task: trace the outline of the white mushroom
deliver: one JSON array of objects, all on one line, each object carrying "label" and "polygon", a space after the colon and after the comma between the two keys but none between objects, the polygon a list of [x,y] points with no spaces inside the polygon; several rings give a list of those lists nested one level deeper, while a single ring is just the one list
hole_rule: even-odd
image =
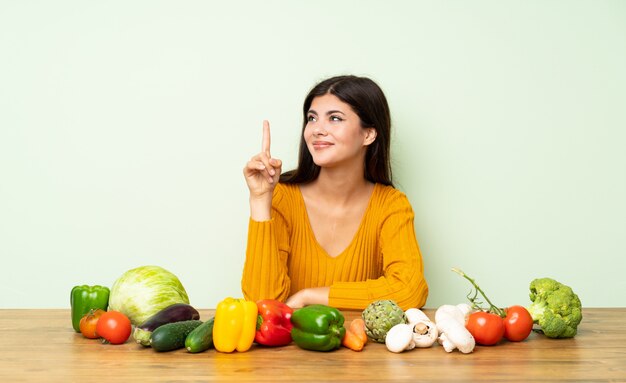
[{"label": "white mushroom", "polygon": [[440,333],[439,342],[448,353],[457,348],[463,353],[468,353],[472,352],[475,346],[475,340],[469,331],[465,327],[465,314],[459,307],[451,305],[443,305],[436,311],[435,318],[437,327]]},{"label": "white mushroom", "polygon": [[434,344],[438,337],[439,332],[435,324],[429,320],[419,320],[413,327],[413,339],[417,347],[422,348],[426,348],[431,346]]},{"label": "white mushroom", "polygon": [[415,308],[411,308],[406,311],[405,314],[408,320],[408,323],[413,325],[419,322],[420,321],[431,321],[428,317],[424,312],[419,309]]},{"label": "white mushroom", "polygon": [[410,308],[405,313],[409,323],[413,329],[413,338],[416,344],[416,346],[421,348],[430,347],[437,339],[438,335],[438,331],[436,326],[424,312],[416,308]]},{"label": "white mushroom", "polygon": [[397,324],[390,329],[386,335],[385,343],[389,351],[396,353],[411,350],[415,347],[415,343],[413,339],[413,326],[406,324]]}]

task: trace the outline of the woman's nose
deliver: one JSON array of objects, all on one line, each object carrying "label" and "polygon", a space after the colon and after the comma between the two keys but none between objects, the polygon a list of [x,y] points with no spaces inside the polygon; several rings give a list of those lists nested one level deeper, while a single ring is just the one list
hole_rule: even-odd
[{"label": "woman's nose", "polygon": [[323,125],[324,124],[318,123],[315,127],[313,133],[317,136],[324,136],[328,133]]}]

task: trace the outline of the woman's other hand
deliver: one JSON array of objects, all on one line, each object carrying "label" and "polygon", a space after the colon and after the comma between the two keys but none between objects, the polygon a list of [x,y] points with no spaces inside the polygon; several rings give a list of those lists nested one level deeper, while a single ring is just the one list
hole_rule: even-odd
[{"label": "woman's other hand", "polygon": [[261,152],[251,158],[244,168],[243,173],[250,192],[251,216],[254,219],[260,221],[269,219],[270,215],[272,194],[276,184],[277,184],[281,173],[282,161],[271,157],[270,150],[270,129],[268,120],[263,120],[263,131],[262,148]]},{"label": "woman's other hand", "polygon": [[294,309],[302,308],[302,307],[313,304],[319,304],[328,305],[330,287],[318,287],[316,288],[309,288],[301,290],[296,293],[288,298],[286,302],[287,305]]}]

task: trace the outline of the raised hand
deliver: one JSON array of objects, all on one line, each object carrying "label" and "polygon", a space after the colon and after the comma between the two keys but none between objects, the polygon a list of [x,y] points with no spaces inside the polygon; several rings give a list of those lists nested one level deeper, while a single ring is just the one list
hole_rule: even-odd
[{"label": "raised hand", "polygon": [[270,128],[268,120],[263,120],[263,129],[262,148],[261,152],[251,158],[243,169],[244,176],[250,192],[250,198],[260,200],[262,199],[271,203],[271,198],[274,188],[278,181],[281,171],[282,161],[271,157],[270,150]]}]

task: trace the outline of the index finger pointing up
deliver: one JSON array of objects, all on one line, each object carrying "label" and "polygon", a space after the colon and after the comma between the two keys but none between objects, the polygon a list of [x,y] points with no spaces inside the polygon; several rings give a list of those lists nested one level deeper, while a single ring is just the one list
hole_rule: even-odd
[{"label": "index finger pointing up", "polygon": [[267,153],[269,156],[270,150],[270,130],[269,123],[266,119],[263,122],[263,132],[262,147],[262,151],[263,153]]}]

